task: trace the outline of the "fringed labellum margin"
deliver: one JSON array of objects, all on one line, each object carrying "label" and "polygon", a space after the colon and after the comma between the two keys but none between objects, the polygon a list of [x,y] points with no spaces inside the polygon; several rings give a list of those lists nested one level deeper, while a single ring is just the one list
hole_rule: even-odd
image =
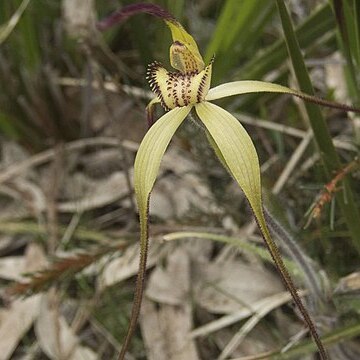
[{"label": "fringed labellum margin", "polygon": [[159,62],[154,62],[148,66],[147,78],[149,82],[151,89],[157,96],[161,104],[166,111],[179,107],[190,105],[194,105],[203,101],[208,93],[210,87],[212,68],[212,62],[200,72],[194,70],[192,66],[189,67],[193,70],[183,72],[178,71],[174,72],[168,72]]}]

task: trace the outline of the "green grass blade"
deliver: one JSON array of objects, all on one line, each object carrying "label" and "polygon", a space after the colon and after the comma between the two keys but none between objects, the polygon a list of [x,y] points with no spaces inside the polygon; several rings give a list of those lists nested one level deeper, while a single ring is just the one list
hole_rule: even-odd
[{"label": "green grass blade", "polygon": [[[266,4],[263,0],[258,1],[248,0],[239,1],[237,0],[227,0],[223,6],[221,14],[217,22],[217,26],[210,42],[207,48],[205,57],[208,62],[214,54],[228,52],[235,42],[236,41],[240,41],[239,37],[245,37],[243,35],[245,27],[249,25],[250,20],[255,12]],[[228,25],[232,23],[232,27]]]},{"label": "green grass blade", "polygon": [[[306,103],[306,109],[314,134],[314,138],[318,147],[326,175],[329,180],[332,174],[341,168],[340,160],[337,154],[331,138],[330,133],[324,118],[318,106],[312,104]],[[278,8],[281,20],[289,55],[294,69],[295,74],[301,90],[313,96],[314,92],[305,64],[292,24],[291,20],[283,0],[277,0]],[[353,245],[360,254],[360,224],[359,220],[360,216],[358,209],[355,204],[352,191],[348,182],[344,179],[343,186],[343,192],[338,193],[336,199],[337,199],[350,232]],[[346,194],[346,202],[343,195]]]},{"label": "green grass blade", "polygon": [[12,32],[18,23],[21,17],[28,5],[30,1],[31,0],[23,0],[23,1],[11,18],[7,23],[0,26],[0,45],[5,41]]},{"label": "green grass blade", "polygon": [[353,2],[353,0],[347,0],[343,2],[344,14],[344,22],[345,20],[344,26],[346,30],[348,39],[348,44],[349,51],[354,61],[358,60],[356,58],[357,54],[356,49],[357,51],[357,38],[360,36],[357,32],[357,23],[356,4],[358,1]]},{"label": "green grass blade", "polygon": [[342,52],[346,60],[345,71],[345,75],[348,88],[350,94],[353,99],[358,102],[359,100],[359,92],[357,82],[357,72],[355,67],[357,42],[356,25],[354,13],[354,10],[348,1],[332,0],[333,9],[339,31],[338,42]]},{"label": "green grass blade", "polygon": [[213,83],[217,83],[219,79],[223,79],[229,70],[233,68],[235,64],[249,52],[254,44],[263,32],[262,30],[271,19],[271,15],[274,9],[273,3],[266,0],[261,0],[257,1],[249,0],[240,1],[234,0],[227,0],[223,6],[221,14],[206,51],[205,59],[207,63],[215,53],[216,57],[216,70],[213,76]]},{"label": "green grass blade", "polygon": [[357,67],[360,68],[360,2],[357,0],[353,0],[354,12],[354,21],[355,23],[354,28],[356,40],[356,55]]},{"label": "green grass blade", "polygon": [[[329,4],[326,4],[317,8],[296,28],[296,32],[300,45],[305,52],[310,52],[313,47],[315,42],[319,45],[334,49],[336,45],[334,29],[336,25],[333,17],[331,8]],[[282,69],[281,66],[285,63],[287,56],[287,51],[286,44],[284,39],[280,39],[273,44],[255,54],[255,56],[251,55],[247,57],[248,61],[236,71],[233,77],[235,79],[263,79],[267,74],[272,73],[274,69]],[[248,110],[254,108],[254,104],[258,104],[259,100],[265,97],[254,94],[245,96],[238,100],[239,108]],[[286,83],[288,72],[284,67],[273,81],[279,83]],[[274,96],[268,94],[267,99],[271,100]]]},{"label": "green grass blade", "polygon": [[[302,358],[307,355],[313,354],[316,350],[314,343],[306,341],[288,350],[287,352],[283,353],[281,351],[271,354],[267,354],[266,357],[254,357],[253,360],[258,359],[273,359],[280,360],[293,359],[301,357]],[[324,345],[331,345],[339,343],[353,338],[360,335],[360,324],[353,324],[355,325],[346,326],[338,330],[332,332],[326,335],[322,338]]]},{"label": "green grass blade", "polygon": [[39,3],[32,2],[28,8],[28,11],[25,12],[19,22],[17,30],[20,36],[18,37],[16,42],[12,43],[15,53],[18,53],[19,59],[19,66],[24,68],[29,71],[34,71],[38,69],[41,61],[41,54],[39,36],[39,27],[37,26],[37,22],[40,17],[40,15],[37,11],[39,7]]},{"label": "green grass blade", "polygon": [[[255,244],[248,241],[233,237],[222,235],[210,233],[196,232],[175,232],[164,235],[164,240],[169,241],[184,239],[189,238],[193,238],[206,239],[219,242],[225,244],[231,245],[238,248],[249,252],[256,255],[263,260],[268,262],[272,262],[272,259],[268,251],[261,246]],[[291,260],[285,257],[284,262],[286,266],[291,272],[295,276],[302,276],[301,269]]]},{"label": "green grass blade", "polygon": [[[236,73],[234,77],[236,79],[241,79],[245,78],[252,79],[261,79],[269,72],[277,68],[286,60],[287,54],[286,44],[284,39],[280,39],[269,47],[263,50]],[[330,5],[326,4],[317,9],[301,24],[297,27],[296,32],[301,48],[306,48],[314,44],[314,39],[318,39],[335,28],[335,24]]]}]

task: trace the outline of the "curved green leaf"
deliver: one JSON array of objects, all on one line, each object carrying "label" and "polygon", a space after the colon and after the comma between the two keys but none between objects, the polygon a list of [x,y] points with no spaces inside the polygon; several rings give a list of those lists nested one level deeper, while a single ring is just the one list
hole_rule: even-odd
[{"label": "curved green leaf", "polygon": [[352,112],[360,113],[360,109],[347,105],[325,100],[318,97],[309,95],[297,90],[273,83],[261,81],[243,80],[245,81],[238,81],[222,84],[209,90],[205,100],[210,101],[219,99],[230,96],[253,93],[259,93],[263,92],[274,93],[289,94],[310,102],[320,105]]}]

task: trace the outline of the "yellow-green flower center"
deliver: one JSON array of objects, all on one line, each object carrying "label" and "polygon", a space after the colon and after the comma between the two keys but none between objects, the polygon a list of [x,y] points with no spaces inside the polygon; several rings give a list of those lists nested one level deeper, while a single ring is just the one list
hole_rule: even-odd
[{"label": "yellow-green flower center", "polygon": [[185,72],[175,71],[177,72],[168,72],[159,62],[154,62],[148,66],[147,78],[149,81],[151,89],[157,96],[161,104],[166,110],[198,103],[202,102],[209,91],[211,79],[212,62],[200,72],[196,70]]}]

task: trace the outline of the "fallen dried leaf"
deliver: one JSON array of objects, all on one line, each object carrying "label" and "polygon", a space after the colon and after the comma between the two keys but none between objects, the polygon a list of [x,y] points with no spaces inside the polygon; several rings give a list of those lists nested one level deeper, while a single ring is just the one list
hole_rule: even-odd
[{"label": "fallen dried leaf", "polygon": [[256,266],[250,264],[246,264],[238,260],[235,260],[224,263],[213,263],[202,266],[201,273],[197,286],[195,299],[198,304],[212,313],[231,313],[239,310],[243,308],[251,307],[254,303],[264,298],[282,291],[283,286],[280,280],[270,272]]},{"label": "fallen dried leaf", "polygon": [[66,201],[58,204],[58,210],[62,212],[81,212],[104,206],[114,202],[128,194],[128,190],[125,176],[123,172],[116,172],[102,180],[94,181],[84,177],[82,174],[78,174],[75,179],[72,179],[72,184],[65,185],[74,196],[76,194],[77,199],[73,201]]},{"label": "fallen dried leaf", "polygon": [[34,272],[41,269],[46,263],[45,256],[43,251],[41,247],[36,244],[32,243],[28,245],[26,251],[25,256],[14,256],[4,257],[0,259],[0,277],[4,279],[18,281],[22,281],[26,279],[22,276],[26,273]]},{"label": "fallen dried leaf", "polygon": [[159,266],[156,267],[149,278],[148,285],[146,291],[146,296],[155,302],[172,305],[181,305],[186,301],[189,295],[189,289],[190,289],[188,269],[189,263],[188,253],[180,247],[167,257],[168,261],[166,268]]},{"label": "fallen dried leaf", "polygon": [[95,353],[90,349],[79,345],[79,340],[67,323],[65,319],[59,312],[57,294],[53,291],[51,291],[42,297],[39,315],[35,325],[35,332],[41,348],[48,357],[55,360],[61,359],[78,360],[95,360],[97,357]]},{"label": "fallen dried leaf", "polygon": [[340,279],[334,291],[337,294],[358,293],[360,292],[360,272],[354,272]]},{"label": "fallen dried leaf", "polygon": [[13,352],[24,335],[30,328],[33,322],[38,315],[40,302],[42,295],[35,295],[23,300],[16,300],[12,302],[9,308],[1,310],[0,315],[0,355],[1,360],[9,360]]},{"label": "fallen dried leaf", "polygon": [[[107,287],[115,284],[137,274],[138,270],[139,260],[139,244],[137,244],[128,247],[120,257],[110,260],[109,256],[104,258],[103,263],[106,264],[105,266],[100,264],[100,266],[104,266],[102,273],[98,276],[98,281],[100,289],[103,289]],[[165,254],[167,247],[158,243],[154,242],[150,247],[147,265],[149,267],[153,266],[158,260],[161,257]]]}]

